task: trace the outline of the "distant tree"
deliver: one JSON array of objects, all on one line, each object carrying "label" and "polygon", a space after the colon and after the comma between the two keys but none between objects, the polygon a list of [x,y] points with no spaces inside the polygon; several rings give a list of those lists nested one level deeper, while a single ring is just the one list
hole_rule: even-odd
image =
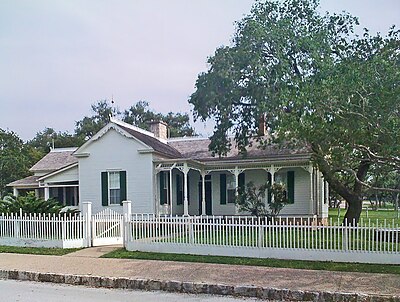
[{"label": "distant tree", "polygon": [[31,140],[26,143],[35,148],[39,151],[44,155],[48,153],[53,145],[57,148],[70,147],[77,147],[81,146],[84,142],[83,136],[79,136],[65,132],[60,132],[62,131],[57,132],[52,128],[45,128],[44,130],[37,133],[35,137]]},{"label": "distant tree", "polygon": [[11,131],[6,131],[0,128],[0,196],[4,196],[10,190],[5,186],[11,182],[27,176],[30,174],[29,169],[33,163],[39,160],[41,156],[41,153],[36,151],[35,149],[25,144],[17,135],[17,134]]},{"label": "distant tree", "polygon": [[145,101],[139,101],[128,109],[124,111],[123,116],[123,121],[129,123],[146,130],[149,130],[149,122],[154,121],[163,121],[168,124],[170,133],[170,137],[194,136],[195,132],[194,129],[190,126],[188,114],[184,113],[174,113],[170,112],[167,114],[158,113],[153,111],[149,108],[149,103]]},{"label": "distant tree", "polygon": [[[277,183],[271,185],[267,183],[260,186],[256,186],[253,182],[248,182],[245,187],[239,189],[238,195],[235,203],[239,206],[239,210],[243,212],[250,212],[251,215],[258,217],[274,217],[278,215],[283,208],[288,202],[286,195],[286,190],[284,185]],[[271,192],[272,197],[271,201],[267,207],[265,199],[267,190]]]},{"label": "distant tree", "polygon": [[194,129],[190,126],[188,114],[176,113],[172,113],[164,114],[152,111],[149,107],[149,103],[145,101],[139,101],[121,113],[118,109],[114,108],[106,99],[102,101],[99,101],[91,106],[93,114],[92,116],[86,116],[81,120],[76,123],[75,134],[78,138],[78,142],[81,138],[86,140],[90,138],[109,122],[110,115],[119,118],[120,118],[125,122],[146,130],[149,130],[149,122],[154,121],[163,121],[168,124],[171,137],[184,136],[191,136],[195,134]]},{"label": "distant tree", "polygon": [[149,130],[149,122],[162,119],[162,114],[156,113],[149,109],[149,102],[141,100],[133,105],[128,109],[124,111],[122,119],[125,122],[146,130]]},{"label": "distant tree", "polygon": [[53,199],[43,200],[45,199],[36,197],[34,192],[30,192],[26,194],[28,195],[15,197],[16,196],[7,196],[2,200],[0,200],[0,213],[20,213],[21,210],[23,214],[24,213],[35,213],[58,214],[62,208],[62,206],[57,200]]},{"label": "distant tree", "polygon": [[91,105],[93,116],[86,116],[81,120],[76,122],[75,133],[76,136],[85,140],[90,139],[94,135],[110,121],[110,116],[118,117],[120,114],[119,110],[115,108],[106,100],[102,100]]}]

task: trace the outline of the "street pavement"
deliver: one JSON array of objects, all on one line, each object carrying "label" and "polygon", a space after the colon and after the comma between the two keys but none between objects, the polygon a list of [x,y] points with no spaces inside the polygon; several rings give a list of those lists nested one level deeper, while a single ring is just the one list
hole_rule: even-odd
[{"label": "street pavement", "polygon": [[97,247],[82,250],[65,256],[24,255],[20,254],[9,254],[5,253],[0,255],[0,270],[79,275],[99,276],[108,277],[173,281],[213,284],[222,284],[230,286],[252,286],[305,291],[351,293],[369,295],[400,296],[400,275],[321,271],[232,265],[218,264],[171,262],[165,261],[96,258],[116,247]]},{"label": "street pavement", "polygon": [[256,298],[239,298],[220,296],[198,295],[158,292],[160,291],[151,292],[132,290],[109,289],[99,288],[90,288],[82,286],[76,286],[46,283],[41,283],[10,280],[0,280],[0,290],[2,297],[7,297],[7,302],[35,302],[39,301],[44,302],[69,302],[73,301],[86,302],[124,302],[128,301],[133,302],[160,302],[158,301],[168,302],[255,302]]}]

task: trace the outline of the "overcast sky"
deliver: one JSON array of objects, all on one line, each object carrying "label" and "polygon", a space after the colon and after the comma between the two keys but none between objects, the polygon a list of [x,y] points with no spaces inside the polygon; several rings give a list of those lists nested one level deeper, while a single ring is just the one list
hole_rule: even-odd
[{"label": "overcast sky", "polygon": [[[0,128],[15,131],[22,139],[27,140],[46,127],[52,127],[58,131],[73,131],[75,122],[90,113],[90,105],[98,100],[113,98],[120,109],[126,109],[139,100],[147,100],[156,112],[191,112],[187,100],[193,91],[198,73],[207,69],[206,60],[220,45],[228,45],[234,31],[234,21],[240,19],[250,11],[253,0],[116,0],[112,1],[90,0],[0,0]],[[360,18],[361,26],[385,33],[391,24],[399,26],[400,14],[400,0],[321,0],[321,11],[339,12],[345,10]],[[206,134],[210,129],[196,123],[196,131]]]}]

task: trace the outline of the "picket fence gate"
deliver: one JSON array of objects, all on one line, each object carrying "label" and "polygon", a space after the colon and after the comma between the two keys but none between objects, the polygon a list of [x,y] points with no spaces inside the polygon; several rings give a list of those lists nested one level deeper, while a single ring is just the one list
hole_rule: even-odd
[{"label": "picket fence gate", "polygon": [[123,244],[123,215],[116,212],[108,208],[92,216],[92,222],[91,220],[92,228],[92,246],[99,246],[110,245]]}]

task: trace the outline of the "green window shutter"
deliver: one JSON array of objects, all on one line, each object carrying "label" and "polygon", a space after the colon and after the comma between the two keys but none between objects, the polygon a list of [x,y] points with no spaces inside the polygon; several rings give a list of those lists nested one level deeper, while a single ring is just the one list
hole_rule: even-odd
[{"label": "green window shutter", "polygon": [[122,206],[122,201],[125,201],[127,198],[127,186],[126,171],[121,171],[119,172],[120,176],[120,203]]},{"label": "green window shutter", "polygon": [[176,176],[176,189],[177,205],[181,205],[183,202],[183,194],[181,181],[181,177],[178,173]]},{"label": "green window shutter", "polygon": [[242,190],[245,189],[245,175],[244,173],[240,173],[238,176],[238,188]]},{"label": "green window shutter", "polygon": [[226,190],[227,188],[226,178],[226,174],[220,174],[220,204],[226,204],[226,200],[227,194]]},{"label": "green window shutter", "polygon": [[161,205],[166,203],[166,199],[164,187],[164,171],[161,171],[159,174],[160,194],[160,203]]},{"label": "green window shutter", "polygon": [[294,202],[295,195],[294,192],[294,184],[295,178],[294,180],[295,174],[294,176],[294,171],[288,171],[287,174],[287,183],[288,201],[291,204],[295,203]]},{"label": "green window shutter", "polygon": [[102,199],[102,205],[104,206],[108,206],[108,173],[106,172],[101,172],[101,181]]},{"label": "green window shutter", "polygon": [[[272,201],[272,196],[271,189],[268,189],[267,199],[268,203],[271,203]],[[268,181],[269,185],[272,185],[272,178],[271,173],[268,173]]]}]

